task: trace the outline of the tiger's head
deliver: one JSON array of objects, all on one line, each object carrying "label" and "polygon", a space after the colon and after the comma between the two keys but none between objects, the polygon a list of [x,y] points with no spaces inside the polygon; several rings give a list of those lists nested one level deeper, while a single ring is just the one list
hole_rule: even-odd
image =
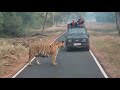
[{"label": "tiger's head", "polygon": [[57,44],[59,48],[62,47],[63,49],[64,45],[64,41],[59,41],[54,43],[56,43],[56,46]]}]

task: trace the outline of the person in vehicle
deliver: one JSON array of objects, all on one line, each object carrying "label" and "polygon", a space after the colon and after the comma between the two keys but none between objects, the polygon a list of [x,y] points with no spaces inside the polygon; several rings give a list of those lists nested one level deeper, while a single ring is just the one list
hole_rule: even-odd
[{"label": "person in vehicle", "polygon": [[67,24],[67,29],[70,28],[70,24]]},{"label": "person in vehicle", "polygon": [[83,18],[82,19],[82,15],[78,20],[79,27],[84,27],[84,22],[85,22]]},{"label": "person in vehicle", "polygon": [[72,28],[72,23],[68,24],[67,25],[67,29]]},{"label": "person in vehicle", "polygon": [[75,26],[77,29],[78,25],[78,22],[75,22]]},{"label": "person in vehicle", "polygon": [[74,28],[75,26],[75,21],[74,18],[71,24],[71,27]]}]

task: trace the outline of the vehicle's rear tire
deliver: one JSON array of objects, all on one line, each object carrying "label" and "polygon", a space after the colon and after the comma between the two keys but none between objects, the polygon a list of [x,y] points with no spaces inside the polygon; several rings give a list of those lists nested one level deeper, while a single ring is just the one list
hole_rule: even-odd
[{"label": "vehicle's rear tire", "polygon": [[85,49],[85,51],[89,51],[90,47],[88,45]]}]

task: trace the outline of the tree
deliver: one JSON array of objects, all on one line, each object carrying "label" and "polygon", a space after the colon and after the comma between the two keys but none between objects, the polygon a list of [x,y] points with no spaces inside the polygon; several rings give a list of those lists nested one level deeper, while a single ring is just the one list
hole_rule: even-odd
[{"label": "tree", "polygon": [[21,17],[15,15],[17,14],[14,12],[5,12],[4,15],[4,20],[5,18],[4,23],[4,28],[3,26],[4,30],[4,33],[15,36],[18,36],[22,34],[23,33],[22,26],[22,21]]},{"label": "tree", "polygon": [[68,16],[74,17],[72,18],[79,17],[81,15],[83,15],[83,12],[0,12],[0,31],[5,33],[6,34],[14,36],[19,36],[25,33],[26,31],[26,33],[30,31],[27,30],[36,29],[41,29],[41,28],[43,29],[42,32],[43,35],[45,27],[49,27],[56,24],[57,27],[57,24],[62,25],[60,24],[65,23],[66,25],[66,23],[69,19],[70,17]]},{"label": "tree", "polygon": [[119,37],[120,35],[120,12],[115,12],[116,16],[116,23],[118,31]]},{"label": "tree", "polygon": [[42,36],[44,31],[45,26],[48,13],[49,12],[46,12],[43,24]]},{"label": "tree", "polygon": [[56,23],[56,27],[59,22],[60,24],[64,22],[66,25],[67,21],[68,21],[72,19],[77,19],[81,17],[79,16],[85,16],[86,13],[84,12],[58,12],[54,13],[54,22]]},{"label": "tree", "polygon": [[113,12],[95,12],[96,20],[96,22],[102,22],[102,23],[106,22],[104,23],[108,22],[111,23],[109,22],[114,23],[115,23],[115,13]]},{"label": "tree", "polygon": [[22,22],[24,26],[28,26],[31,27],[33,23],[33,14],[36,12],[16,12],[16,15],[21,17],[22,18]]},{"label": "tree", "polygon": [[0,29],[1,33],[3,30],[4,18],[4,16],[2,12],[0,12]]}]

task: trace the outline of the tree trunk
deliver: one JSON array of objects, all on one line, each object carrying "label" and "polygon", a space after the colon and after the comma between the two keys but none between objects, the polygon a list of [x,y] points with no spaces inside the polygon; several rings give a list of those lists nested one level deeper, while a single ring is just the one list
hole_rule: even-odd
[{"label": "tree trunk", "polygon": [[56,22],[56,28],[57,26],[57,20]]},{"label": "tree trunk", "polygon": [[53,28],[55,24],[55,16],[53,12]]},{"label": "tree trunk", "polygon": [[60,28],[63,21],[61,18],[60,23]]},{"label": "tree trunk", "polygon": [[120,12],[116,12],[115,15],[116,13],[116,23],[118,31],[119,37],[120,35]]},{"label": "tree trunk", "polygon": [[44,33],[44,29],[46,24],[46,20],[47,18],[48,12],[46,12],[45,17],[43,24],[42,36]]}]

